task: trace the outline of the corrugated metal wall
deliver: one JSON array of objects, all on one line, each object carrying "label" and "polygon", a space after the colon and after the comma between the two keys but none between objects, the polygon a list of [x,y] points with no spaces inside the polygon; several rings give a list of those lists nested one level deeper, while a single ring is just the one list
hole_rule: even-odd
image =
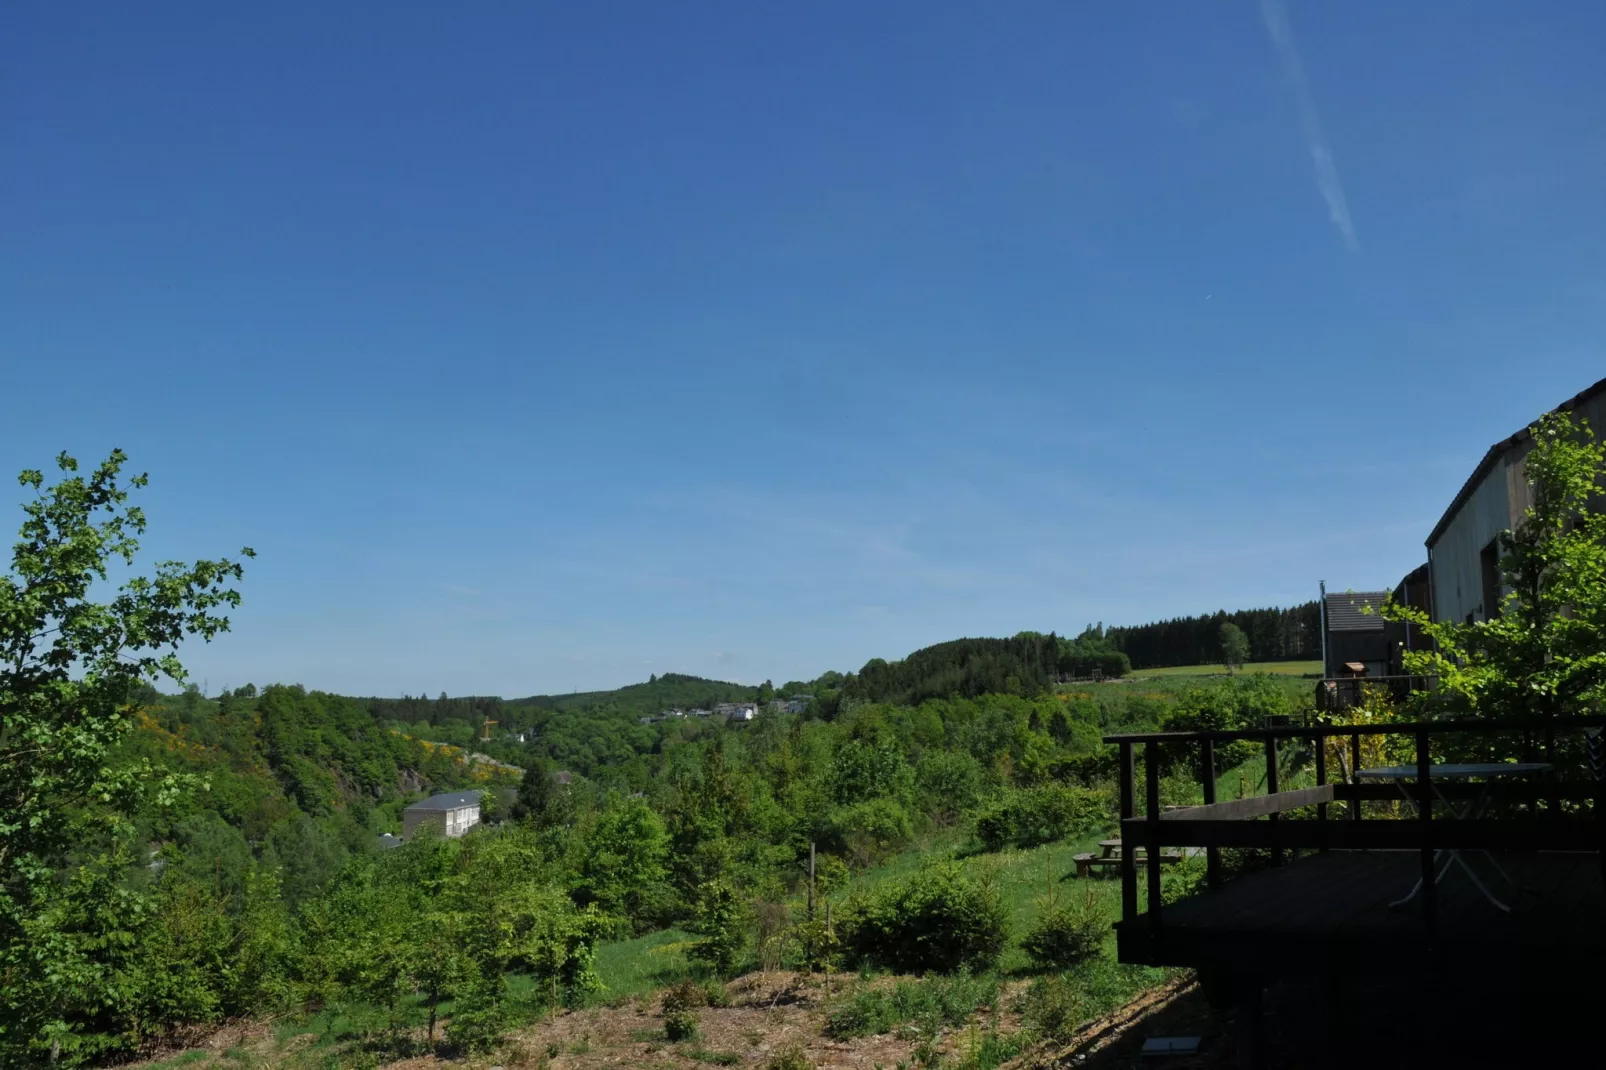
[{"label": "corrugated metal wall", "polygon": [[1495,465],[1463,505],[1431,551],[1431,564],[1435,619],[1461,621],[1470,613],[1483,620],[1487,612],[1483,600],[1480,553],[1498,533],[1509,528],[1512,522],[1508,467],[1520,469],[1520,464],[1513,465],[1509,454],[1504,462]]},{"label": "corrugated metal wall", "polygon": [[[1480,553],[1501,531],[1510,528],[1530,504],[1529,490],[1521,461],[1532,444],[1526,444],[1509,452],[1489,472],[1444,531],[1437,544],[1430,549],[1434,610],[1434,619],[1463,621],[1470,612],[1477,619],[1486,619],[1490,607],[1484,605]],[[1606,394],[1601,394],[1581,405],[1573,414],[1586,420],[1597,437],[1606,434]]]}]

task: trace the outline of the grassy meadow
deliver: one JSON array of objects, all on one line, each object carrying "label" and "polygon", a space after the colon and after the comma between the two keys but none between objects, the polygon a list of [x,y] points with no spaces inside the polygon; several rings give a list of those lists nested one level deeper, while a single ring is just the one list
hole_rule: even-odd
[{"label": "grassy meadow", "polygon": [[[1300,661],[1251,662],[1244,665],[1231,675],[1243,675],[1266,674],[1284,676],[1319,678],[1321,673],[1321,660]],[[1134,680],[1142,680],[1157,677],[1224,677],[1229,675],[1220,663],[1211,665],[1175,666],[1134,670],[1129,677]]]}]

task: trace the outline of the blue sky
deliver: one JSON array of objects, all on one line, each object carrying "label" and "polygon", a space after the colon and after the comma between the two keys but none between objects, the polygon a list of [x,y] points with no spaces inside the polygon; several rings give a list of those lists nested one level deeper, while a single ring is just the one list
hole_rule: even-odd
[{"label": "blue sky", "polygon": [[1352,4],[728,3],[14,4],[0,38],[0,347],[6,401],[0,468],[38,467],[63,448],[89,460],[121,445],[152,478],[148,548],[156,558],[258,549],[233,634],[187,656],[208,687],[280,680],[346,692],[526,694],[617,685],[671,669],[749,681],[812,676],[945,639],[1305,601],[1318,585],[1387,586],[1423,559],[1422,538],[1488,444],[1606,374],[1606,295],[1606,6],[1582,4]]}]

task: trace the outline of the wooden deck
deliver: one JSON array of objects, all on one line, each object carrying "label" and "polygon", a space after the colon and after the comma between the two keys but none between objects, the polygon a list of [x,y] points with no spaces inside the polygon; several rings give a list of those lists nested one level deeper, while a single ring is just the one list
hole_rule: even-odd
[{"label": "wooden deck", "polygon": [[1514,908],[1506,915],[1489,903],[1457,866],[1438,885],[1436,927],[1431,941],[1424,925],[1420,899],[1394,909],[1387,904],[1406,895],[1421,872],[1418,851],[1331,851],[1227,881],[1220,887],[1162,907],[1158,928],[1146,912],[1117,925],[1121,961],[1159,965],[1211,967],[1268,974],[1284,972],[1383,972],[1429,958],[1440,968],[1463,962],[1478,968],[1576,965],[1599,972],[1602,957],[1603,883],[1600,854],[1592,852],[1544,852],[1496,855],[1501,864],[1526,891],[1512,892],[1478,855],[1470,860],[1494,893]]}]

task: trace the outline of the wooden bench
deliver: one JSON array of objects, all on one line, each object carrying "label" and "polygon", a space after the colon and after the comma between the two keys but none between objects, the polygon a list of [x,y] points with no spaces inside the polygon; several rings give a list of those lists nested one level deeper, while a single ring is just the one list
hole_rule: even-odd
[{"label": "wooden bench", "polygon": [[[1076,874],[1078,878],[1086,878],[1092,875],[1093,867],[1120,866],[1122,859],[1121,853],[1122,845],[1120,840],[1107,840],[1100,843],[1102,854],[1080,853],[1073,857],[1077,867]],[[1171,850],[1161,850],[1158,861],[1162,864],[1180,863],[1184,856],[1181,851]],[[1134,859],[1138,865],[1148,864],[1147,850],[1141,846],[1136,848]]]}]

